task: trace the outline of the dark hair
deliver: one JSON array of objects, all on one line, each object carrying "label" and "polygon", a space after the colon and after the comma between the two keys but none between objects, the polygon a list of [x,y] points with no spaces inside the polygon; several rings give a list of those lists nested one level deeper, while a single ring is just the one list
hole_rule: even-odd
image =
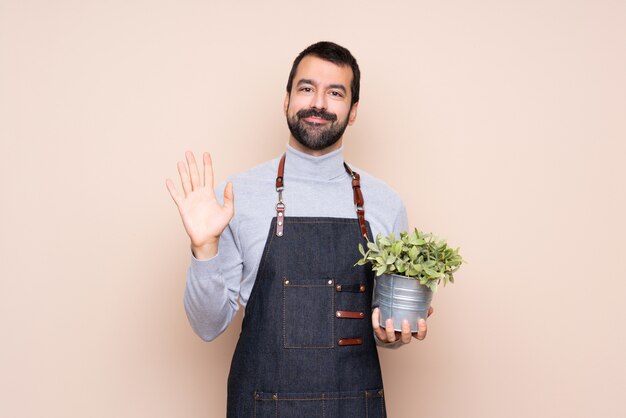
[{"label": "dark hair", "polygon": [[339,66],[348,66],[352,68],[351,95],[351,105],[359,101],[360,80],[360,71],[356,60],[352,55],[349,50],[332,42],[322,41],[309,46],[298,55],[294,61],[290,72],[286,89],[288,94],[291,94],[292,85],[299,63],[305,56],[312,55],[324,60],[331,62]]}]

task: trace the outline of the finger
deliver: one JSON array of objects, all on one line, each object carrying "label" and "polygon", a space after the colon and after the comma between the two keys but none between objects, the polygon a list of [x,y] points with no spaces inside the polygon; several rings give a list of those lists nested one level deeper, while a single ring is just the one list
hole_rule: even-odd
[{"label": "finger", "polygon": [[430,317],[434,311],[433,307],[431,305],[428,310],[427,317]]},{"label": "finger", "polygon": [[224,190],[224,206],[229,212],[231,216],[232,217],[234,213],[234,199],[233,186],[231,182],[228,182]]},{"label": "finger", "polygon": [[192,191],[192,188],[185,164],[181,161],[182,162],[178,162],[177,166],[181,181],[185,197]]},{"label": "finger", "polygon": [[394,342],[396,341],[396,337],[394,329],[393,319],[389,317],[386,321],[386,328],[385,330],[388,342]]},{"label": "finger", "polygon": [[195,157],[191,151],[186,151],[185,155],[187,163],[189,167],[189,171],[191,180],[192,191],[200,187],[200,180],[199,173]]},{"label": "finger", "polygon": [[426,337],[427,331],[426,319],[420,318],[418,321],[418,331],[416,335],[415,334],[415,338],[419,340],[423,340]]},{"label": "finger", "polygon": [[381,329],[379,321],[380,313],[379,308],[375,308],[373,312],[372,313],[372,326],[375,333],[375,334],[380,341],[385,342],[386,342],[386,333]]},{"label": "finger", "polygon": [[401,330],[401,339],[402,343],[407,344],[411,342],[412,338],[411,329],[410,324],[408,320],[404,320],[402,321]]},{"label": "finger", "polygon": [[203,172],[204,181],[204,187],[209,187],[212,191],[214,188],[214,182],[212,162],[211,155],[206,151],[203,155],[203,167],[204,173]]},{"label": "finger", "polygon": [[172,180],[168,179],[166,179],[166,186],[170,194],[170,195],[176,204],[178,206],[181,199],[180,195],[176,189],[174,184]]}]

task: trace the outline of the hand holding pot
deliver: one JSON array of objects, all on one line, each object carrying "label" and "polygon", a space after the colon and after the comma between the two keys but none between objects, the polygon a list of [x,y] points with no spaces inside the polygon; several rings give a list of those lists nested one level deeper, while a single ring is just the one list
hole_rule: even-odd
[{"label": "hand holding pot", "polygon": [[[411,333],[411,326],[407,320],[403,320],[401,327],[402,331],[400,332],[394,331],[394,324],[392,318],[387,319],[384,329],[380,325],[380,311],[378,307],[372,311],[372,327],[377,338],[384,343],[391,343],[401,339],[402,344],[407,344],[411,342],[411,336],[419,340],[423,340],[427,334],[427,325],[425,319],[419,319],[417,323],[418,332],[414,333]],[[432,305],[428,310],[428,318],[433,312]]]}]

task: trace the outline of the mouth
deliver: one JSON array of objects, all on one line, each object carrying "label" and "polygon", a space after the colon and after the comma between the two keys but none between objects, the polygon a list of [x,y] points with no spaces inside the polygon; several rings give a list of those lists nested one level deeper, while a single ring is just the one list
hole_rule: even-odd
[{"label": "mouth", "polygon": [[314,116],[310,116],[303,119],[306,122],[310,124],[316,125],[329,123],[330,121],[326,119],[320,117]]},{"label": "mouth", "polygon": [[334,114],[318,109],[304,109],[297,112],[296,115],[299,119],[311,126],[317,126],[324,125],[335,122],[337,118]]}]

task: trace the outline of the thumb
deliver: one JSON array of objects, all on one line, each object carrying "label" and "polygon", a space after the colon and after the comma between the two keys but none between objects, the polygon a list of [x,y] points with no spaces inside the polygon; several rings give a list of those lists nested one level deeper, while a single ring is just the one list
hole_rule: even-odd
[{"label": "thumb", "polygon": [[234,211],[234,199],[233,186],[232,182],[228,182],[224,190],[224,207],[227,208],[232,214]]}]

